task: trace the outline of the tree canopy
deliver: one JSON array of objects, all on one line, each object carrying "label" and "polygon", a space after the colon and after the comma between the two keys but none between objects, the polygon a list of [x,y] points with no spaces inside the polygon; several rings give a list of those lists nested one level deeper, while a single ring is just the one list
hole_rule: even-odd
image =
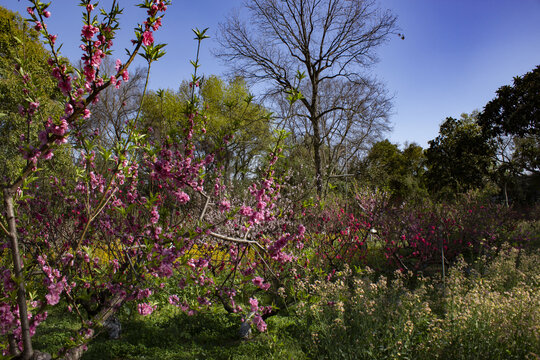
[{"label": "tree canopy", "polygon": [[433,193],[449,197],[454,196],[459,193],[463,193],[469,190],[484,187],[493,164],[494,147],[492,143],[483,136],[482,129],[476,121],[477,113],[470,114],[462,114],[460,120],[449,117],[440,125],[439,136],[433,140],[429,141],[429,147],[426,151],[426,163],[427,167],[426,178],[428,189]]},{"label": "tree canopy", "polygon": [[[42,45],[38,38],[38,33],[28,26],[20,16],[0,6],[0,136],[2,140],[0,144],[0,172],[4,178],[13,176],[25,165],[25,161],[19,156],[19,146],[22,137],[28,145],[35,140],[37,123],[27,124],[24,118],[19,115],[19,106],[30,94],[39,99],[40,106],[51,113],[60,111],[56,99],[60,94],[54,82],[49,75],[50,69],[47,60],[50,54]],[[28,78],[28,85],[22,84],[19,77],[14,71],[16,67],[21,68]]]},{"label": "tree canopy", "polygon": [[494,99],[487,103],[483,110],[478,117],[478,123],[491,135],[516,135],[522,137],[531,135],[540,136],[540,64],[536,68],[522,76],[516,76],[513,81],[513,85],[505,85],[498,89],[496,93],[497,95]]},{"label": "tree canopy", "polygon": [[362,184],[371,187],[388,191],[394,199],[399,200],[418,198],[425,194],[425,190],[423,186],[423,177],[425,170],[425,159],[424,152],[421,146],[413,143],[406,146],[401,150],[398,145],[391,143],[388,139],[378,142],[373,145],[369,151],[367,156],[360,164],[358,171],[359,179]]}]

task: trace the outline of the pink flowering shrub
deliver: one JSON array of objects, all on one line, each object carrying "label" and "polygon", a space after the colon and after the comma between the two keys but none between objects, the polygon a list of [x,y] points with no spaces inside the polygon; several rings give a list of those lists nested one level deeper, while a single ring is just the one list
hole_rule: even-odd
[{"label": "pink flowering shrub", "polygon": [[465,255],[470,261],[479,255],[487,253],[493,246],[499,246],[506,241],[516,246],[526,246],[530,235],[515,232],[519,217],[517,213],[511,209],[469,195],[464,197],[459,202],[443,204],[419,203],[388,204],[378,212],[374,227],[378,230],[376,239],[384,245],[384,255],[390,264],[402,270],[407,270],[415,272],[423,271],[431,267],[442,267],[443,255],[446,268],[460,255]]}]

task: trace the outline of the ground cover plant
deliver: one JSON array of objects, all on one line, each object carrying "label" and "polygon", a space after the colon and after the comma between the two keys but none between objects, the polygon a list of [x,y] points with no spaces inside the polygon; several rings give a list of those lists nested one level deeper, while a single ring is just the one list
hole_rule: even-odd
[{"label": "ground cover plant", "polygon": [[[165,55],[165,45],[154,42],[154,34],[165,22],[169,1],[146,0],[137,5],[147,11],[145,21],[136,27],[131,47],[123,59],[110,59],[121,10],[115,0],[107,10],[88,0],[82,0],[81,64],[78,68],[61,57],[56,35],[48,33],[49,4],[31,0],[27,11],[32,33],[22,40],[12,34],[15,54],[10,68],[21,88],[7,114],[21,135],[7,145],[19,160],[1,167],[9,170],[3,175],[0,276],[0,348],[5,358],[33,359],[50,354],[59,359],[308,358],[348,359],[423,358],[537,358],[540,353],[540,281],[535,267],[539,262],[538,207],[511,208],[479,193],[458,194],[450,201],[404,198],[381,189],[333,186],[319,177],[311,190],[286,172],[275,173],[283,154],[292,152],[284,129],[265,135],[268,147],[257,150],[256,169],[232,171],[230,162],[239,141],[228,147],[235,135],[213,130],[207,135],[210,112],[200,95],[205,83],[199,75],[199,51],[208,30],[194,30],[197,49],[191,81],[183,86],[184,102],[166,127],[153,128],[149,110],[144,106],[152,64]],[[106,90],[121,89],[130,79],[129,68],[137,54],[147,62],[144,84],[136,105],[121,121],[111,125],[116,136],[106,137],[92,120],[92,108]],[[45,44],[47,87],[25,54],[27,41],[35,44],[39,35]],[[299,86],[288,88],[290,112],[303,97]],[[151,95],[154,107],[160,109],[165,91]],[[268,111],[253,104],[254,113],[266,118]]]}]

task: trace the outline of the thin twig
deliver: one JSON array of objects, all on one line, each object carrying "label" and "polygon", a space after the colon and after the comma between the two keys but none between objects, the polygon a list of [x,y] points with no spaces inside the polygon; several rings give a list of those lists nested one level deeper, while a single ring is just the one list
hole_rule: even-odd
[{"label": "thin twig", "polygon": [[6,228],[2,222],[0,220],[0,226],[2,229],[6,234],[8,237],[10,234],[10,233]]},{"label": "thin twig", "polygon": [[210,196],[206,195],[204,192],[200,192],[200,194],[206,198],[205,206],[204,207],[201,213],[199,218],[199,222],[202,222],[203,219],[207,210],[208,206],[210,202]]},{"label": "thin twig", "polygon": [[393,255],[399,262],[404,269],[408,272],[411,271],[408,268],[399,257],[396,253],[393,253]]}]

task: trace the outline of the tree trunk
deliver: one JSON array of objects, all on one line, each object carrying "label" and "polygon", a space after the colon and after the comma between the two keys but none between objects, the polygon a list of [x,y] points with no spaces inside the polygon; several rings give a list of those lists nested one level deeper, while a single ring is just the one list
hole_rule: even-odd
[{"label": "tree trunk", "polygon": [[[5,206],[9,232],[8,236],[10,240],[12,257],[15,279],[17,283],[17,302],[19,309],[19,316],[21,324],[23,349],[23,352],[20,358],[23,360],[29,360],[33,355],[33,350],[29,328],[28,311],[26,301],[26,290],[23,271],[23,262],[20,255],[14,208],[13,201],[13,191],[10,189],[4,189],[4,206]],[[18,351],[17,349],[10,349],[11,352]]]},{"label": "tree trunk", "polygon": [[314,159],[315,170],[316,182],[317,195],[322,198],[323,183],[323,179],[321,165],[321,160],[320,147],[321,149],[320,133],[318,121],[314,121],[312,120],[314,135],[313,141]]},{"label": "tree trunk", "polygon": [[[319,198],[322,198],[323,192],[323,181],[321,153],[321,146],[322,142],[321,138],[319,122],[319,113],[318,76],[317,72],[310,74],[310,78],[312,90],[311,101],[311,105],[309,109],[311,122],[313,127],[313,141],[314,159],[317,194]],[[311,73],[310,69],[307,71]]]},{"label": "tree trunk", "polygon": [[507,183],[505,180],[504,187],[505,203],[505,205],[508,209],[509,205],[507,189]]}]

